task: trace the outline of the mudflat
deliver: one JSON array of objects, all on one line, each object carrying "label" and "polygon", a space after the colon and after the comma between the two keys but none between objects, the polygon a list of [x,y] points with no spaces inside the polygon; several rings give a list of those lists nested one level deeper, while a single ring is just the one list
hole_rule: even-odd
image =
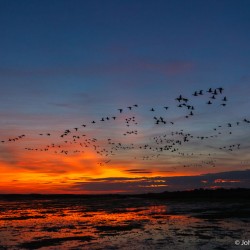
[{"label": "mudflat", "polygon": [[66,196],[53,196],[29,197],[25,196],[0,199],[0,249],[42,249],[46,250],[53,249],[138,249],[188,249],[214,249],[220,250],[241,249],[249,249],[250,245],[245,245],[250,238],[250,203],[247,199],[235,200],[231,199],[227,200],[174,199],[145,196],[85,196]]}]

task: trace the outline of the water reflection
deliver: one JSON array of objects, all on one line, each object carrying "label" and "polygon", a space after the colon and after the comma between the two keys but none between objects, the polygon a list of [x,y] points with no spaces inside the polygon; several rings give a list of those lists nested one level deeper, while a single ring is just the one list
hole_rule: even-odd
[{"label": "water reflection", "polygon": [[135,199],[126,200],[113,199],[93,200],[81,199],[59,200],[43,200],[21,201],[12,202],[4,201],[0,201],[0,249],[97,249],[184,249],[188,245],[190,249],[213,249],[216,247],[222,247],[219,249],[239,249],[234,247],[234,239],[249,239],[249,233],[247,225],[249,225],[249,218],[229,218],[207,217],[206,211],[211,211],[211,204],[206,204],[200,203],[197,209],[197,204],[187,203],[173,203],[162,201],[156,201],[140,199]]}]

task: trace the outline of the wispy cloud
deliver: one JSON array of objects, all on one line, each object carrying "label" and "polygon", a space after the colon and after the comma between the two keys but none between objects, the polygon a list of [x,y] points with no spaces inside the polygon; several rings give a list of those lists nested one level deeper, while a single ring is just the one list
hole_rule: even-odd
[{"label": "wispy cloud", "polygon": [[149,70],[164,74],[165,75],[174,75],[186,73],[194,70],[195,68],[195,63],[190,61],[174,61],[162,62],[146,61],[147,60],[139,62],[139,66],[143,69]]},{"label": "wispy cloud", "polygon": [[152,173],[152,171],[150,171],[147,169],[126,169],[128,170],[123,170],[130,173],[139,174],[143,174]]},{"label": "wispy cloud", "polygon": [[158,74],[170,75],[183,74],[194,70],[196,66],[194,62],[190,61],[179,60],[165,61],[160,61],[148,59],[139,59],[132,61],[127,61],[111,63],[106,63],[108,62],[98,64],[94,63],[90,64],[82,63],[82,65],[72,66],[65,66],[45,68],[0,68],[0,77],[34,77],[32,76],[41,77],[59,76],[72,75],[84,76],[97,75],[111,75],[116,74],[131,73],[135,74],[139,72],[146,72],[150,71],[152,73],[154,72]]}]

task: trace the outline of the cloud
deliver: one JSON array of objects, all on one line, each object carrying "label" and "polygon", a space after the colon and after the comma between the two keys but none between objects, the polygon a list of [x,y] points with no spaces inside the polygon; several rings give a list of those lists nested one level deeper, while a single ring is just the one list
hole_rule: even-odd
[{"label": "cloud", "polygon": [[165,62],[149,59],[136,59],[138,60],[130,61],[117,62],[107,63],[109,62],[101,63],[96,63],[88,64],[84,63],[80,65],[72,66],[65,66],[59,67],[55,66],[50,68],[10,68],[0,68],[0,77],[41,77],[60,76],[71,75],[86,76],[109,75],[129,73],[137,73],[154,72],[158,74],[160,73],[166,75],[174,75],[186,73],[195,70],[195,63],[191,61],[174,60]]},{"label": "cloud", "polygon": [[[79,190],[87,192],[113,193],[132,193],[155,192],[171,191],[182,190],[187,190],[199,188],[213,188],[215,182],[218,187],[231,188],[237,187],[250,188],[250,169],[242,171],[234,171],[200,175],[196,176],[186,176],[164,177],[138,177],[132,178],[124,177],[114,178],[116,177],[108,178],[89,178],[84,181],[76,182],[72,187],[73,190],[79,191]],[[217,181],[219,180],[225,180],[223,181]]]},{"label": "cloud", "polygon": [[165,75],[174,75],[186,73],[195,69],[195,65],[193,62],[189,61],[177,61],[161,62],[157,62],[144,61],[140,62],[140,64],[141,68],[144,69],[154,71],[161,73],[162,73]]},{"label": "cloud", "polygon": [[152,171],[150,171],[147,169],[126,169],[128,170],[123,170],[130,173],[139,174],[143,174],[152,173]]}]

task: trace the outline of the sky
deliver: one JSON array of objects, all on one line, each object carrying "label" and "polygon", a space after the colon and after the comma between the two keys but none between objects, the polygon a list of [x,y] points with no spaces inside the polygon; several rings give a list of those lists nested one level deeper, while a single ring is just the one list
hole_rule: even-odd
[{"label": "sky", "polygon": [[191,190],[195,188],[213,188],[250,187],[250,101],[249,97],[250,85],[250,19],[249,14],[250,2],[246,0],[237,1],[225,0],[218,1],[150,0],[72,0],[46,0],[42,1],[26,0],[0,0],[0,172],[0,193],[139,193],[181,190]]}]

